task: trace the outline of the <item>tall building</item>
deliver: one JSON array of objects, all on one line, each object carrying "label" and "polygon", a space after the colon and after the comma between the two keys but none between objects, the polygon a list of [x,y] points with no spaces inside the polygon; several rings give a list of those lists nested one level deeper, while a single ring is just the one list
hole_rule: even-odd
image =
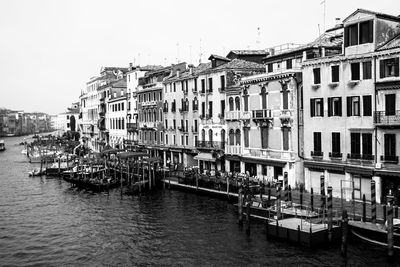
[{"label": "tall building", "polygon": [[[389,118],[393,112],[392,103],[397,102],[389,92],[395,88],[387,85],[396,79],[395,70],[400,65],[388,50],[378,50],[399,33],[399,17],[359,9],[343,20],[344,31],[343,52],[338,55],[333,53],[328,53],[326,43],[321,40],[321,52],[319,57],[303,61],[304,107],[305,186],[308,190],[312,187],[317,193],[327,188],[320,188],[320,178],[323,174],[327,184],[333,186],[333,195],[337,197],[349,197],[348,193],[354,190],[354,197],[361,200],[364,194],[370,200],[371,179],[376,182],[377,194],[378,201],[383,200],[382,196],[388,193],[389,186],[394,189],[393,176],[389,170],[397,166],[395,154],[395,135],[391,125],[380,120],[382,108],[382,101],[388,103],[388,111],[382,118]],[[390,62],[390,77],[379,76],[380,70],[386,68],[381,66],[387,58]],[[325,35],[327,44],[331,42],[329,30]],[[373,114],[378,107],[374,124]]]},{"label": "tall building", "polygon": [[236,58],[232,59],[216,55],[209,56],[210,63],[210,67],[200,72],[197,79],[198,85],[198,97],[200,121],[199,128],[199,138],[195,145],[199,153],[195,158],[199,161],[200,173],[209,172],[226,171],[225,154],[225,147],[227,136],[227,127],[225,122],[226,98],[226,92],[232,88],[236,87],[241,77],[258,74],[265,71],[265,67],[261,64]]}]

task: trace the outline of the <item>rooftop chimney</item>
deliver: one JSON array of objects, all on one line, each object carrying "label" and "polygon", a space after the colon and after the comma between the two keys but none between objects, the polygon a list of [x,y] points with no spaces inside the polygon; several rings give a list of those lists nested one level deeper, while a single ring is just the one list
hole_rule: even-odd
[{"label": "rooftop chimney", "polygon": [[180,76],[180,69],[177,69],[176,72],[176,77],[179,78]]},{"label": "rooftop chimney", "polygon": [[337,27],[341,25],[341,19],[339,18],[335,18],[335,27]]},{"label": "rooftop chimney", "polygon": [[193,73],[194,65],[190,64],[188,66],[189,70],[189,74],[192,75]]}]

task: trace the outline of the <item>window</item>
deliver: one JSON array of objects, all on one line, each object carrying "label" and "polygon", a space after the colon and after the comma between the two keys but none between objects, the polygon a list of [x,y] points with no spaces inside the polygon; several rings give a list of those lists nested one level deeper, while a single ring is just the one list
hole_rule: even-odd
[{"label": "window", "polygon": [[173,83],[173,92],[176,92],[176,83]]},{"label": "window", "polygon": [[268,147],[268,128],[266,127],[261,127],[261,139],[262,147],[263,149],[267,149]]},{"label": "window", "polygon": [[249,146],[249,132],[250,128],[246,127],[243,128],[244,136],[244,145],[247,149]]},{"label": "window", "polygon": [[313,135],[314,147],[313,154],[316,156],[322,156],[321,138],[321,132],[314,132]]},{"label": "window", "polygon": [[221,100],[221,118],[224,118],[225,116],[225,100]]},{"label": "window", "polygon": [[247,90],[245,90],[244,93],[243,97],[244,105],[244,111],[248,111],[249,109],[248,100],[249,96]]},{"label": "window", "polygon": [[198,121],[196,120],[194,120],[194,132],[198,132]]},{"label": "window", "polygon": [[311,117],[319,117],[317,116],[323,117],[323,98],[317,98],[315,99],[310,99]]},{"label": "window", "polygon": [[395,105],[396,94],[386,94],[385,97],[385,115],[387,116],[394,115],[396,114]]},{"label": "window", "polygon": [[292,69],[292,59],[288,59],[287,61],[286,59],[286,69]]},{"label": "window", "polygon": [[359,36],[359,43],[361,44],[368,43],[372,43],[373,41],[373,21],[371,20],[369,21],[362,22],[360,23]]},{"label": "window", "polygon": [[363,78],[364,80],[371,79],[372,77],[372,66],[371,61],[366,61],[368,62],[364,62],[362,63],[363,73]]},{"label": "window", "polygon": [[177,120],[173,119],[173,129],[176,129],[176,121]]},{"label": "window", "polygon": [[283,146],[283,150],[287,151],[288,149],[289,151],[289,128],[285,127],[283,127],[282,130],[282,134]]},{"label": "window", "polygon": [[124,103],[121,103],[121,109],[123,112],[124,108]]},{"label": "window", "polygon": [[177,136],[173,135],[173,144],[176,145],[176,137]]},{"label": "window", "polygon": [[205,93],[205,79],[201,79],[201,92],[204,93]]},{"label": "window", "polygon": [[211,92],[213,91],[213,87],[212,78],[208,78],[208,91]]},{"label": "window", "polygon": [[364,96],[363,97],[363,115],[366,116],[372,116],[372,96],[370,95],[366,95]]},{"label": "window", "polygon": [[340,134],[339,132],[332,132],[332,157],[341,157],[341,153]]},{"label": "window", "polygon": [[188,146],[188,136],[186,134],[186,146]]},{"label": "window", "polygon": [[202,102],[201,104],[202,108],[202,112],[201,114],[204,118],[205,114],[205,102]]},{"label": "window", "polygon": [[273,72],[273,63],[269,63],[267,66],[268,70],[268,72]]},{"label": "window", "polygon": [[225,89],[225,76],[223,75],[220,76],[221,87],[221,91],[224,91]]},{"label": "window", "polygon": [[168,120],[166,118],[165,123],[165,127],[167,130],[168,126]]},{"label": "window", "polygon": [[351,80],[360,80],[360,63],[358,62],[354,63],[351,63]]},{"label": "window", "polygon": [[350,157],[353,158],[360,158],[360,133],[351,133],[350,137],[351,145],[351,153]]},{"label": "window", "polygon": [[373,160],[372,153],[372,133],[363,133],[362,136],[362,158],[364,159]]},{"label": "window", "polygon": [[347,97],[347,116],[360,116],[360,97],[358,96],[351,96]]},{"label": "window", "polygon": [[339,82],[339,67],[337,64],[336,66],[332,66],[331,69],[332,78],[332,82]]},{"label": "window", "polygon": [[387,158],[384,160],[390,160],[390,157],[395,157],[396,155],[396,135],[394,134],[385,134],[384,137],[384,156]]},{"label": "window", "polygon": [[197,78],[195,78],[194,81],[194,91],[197,92]]},{"label": "window", "polygon": [[399,58],[389,58],[391,59],[380,60],[380,78],[393,77],[398,77],[399,75]]},{"label": "window", "polygon": [[347,27],[345,27],[345,47],[356,45],[358,45],[358,24],[354,24]]},{"label": "window", "polygon": [[328,98],[328,116],[342,116],[342,98],[340,97],[330,97],[332,98]]},{"label": "window", "polygon": [[213,102],[211,101],[209,101],[209,106],[208,113],[209,117],[212,117],[213,115]]},{"label": "window", "polygon": [[313,71],[314,80],[314,84],[320,84],[321,79],[320,74],[320,68],[314,68]]}]

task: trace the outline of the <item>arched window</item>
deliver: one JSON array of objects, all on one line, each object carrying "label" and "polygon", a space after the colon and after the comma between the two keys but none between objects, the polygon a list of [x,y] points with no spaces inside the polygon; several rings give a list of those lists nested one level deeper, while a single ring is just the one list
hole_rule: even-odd
[{"label": "arched window", "polygon": [[212,142],[213,142],[213,133],[212,129],[209,129],[209,141]]},{"label": "arched window", "polygon": [[235,99],[235,110],[240,110],[240,99],[241,98],[237,97]]},{"label": "arched window", "polygon": [[124,118],[122,118],[122,119],[122,129],[125,129],[125,124],[124,126],[125,122]]},{"label": "arched window", "polygon": [[163,121],[162,113],[163,115],[162,110],[160,107],[159,116],[159,120],[162,121]]},{"label": "arched window", "polygon": [[241,144],[241,134],[240,129],[237,129],[235,135],[236,143],[234,144],[239,145]]},{"label": "arched window", "polygon": [[234,102],[232,97],[230,97],[229,100],[229,111],[233,111],[234,109]]},{"label": "arched window", "polygon": [[185,104],[185,110],[188,111],[189,111],[189,101],[186,97]]},{"label": "arched window", "polygon": [[194,112],[196,110],[198,110],[198,101],[196,96],[193,101],[193,106],[192,104],[193,107]]},{"label": "arched window", "polygon": [[246,89],[244,89],[243,93],[244,107],[244,111],[248,111],[249,110],[248,107],[248,97],[249,99],[248,90]]},{"label": "arched window", "polygon": [[221,131],[221,142],[225,143],[225,131],[223,128]]},{"label": "arched window", "polygon": [[202,140],[200,140],[204,142],[205,140],[205,131],[206,130],[202,129],[201,134]]},{"label": "arched window", "polygon": [[235,134],[233,129],[232,128],[229,132],[229,145],[232,146],[235,144],[235,139],[234,141],[235,137]]},{"label": "arched window", "polygon": [[157,113],[155,108],[153,111],[153,120],[155,121],[159,120],[157,118]]},{"label": "arched window", "polygon": [[267,95],[266,88],[263,86],[261,89],[261,101],[262,109],[267,109]]}]

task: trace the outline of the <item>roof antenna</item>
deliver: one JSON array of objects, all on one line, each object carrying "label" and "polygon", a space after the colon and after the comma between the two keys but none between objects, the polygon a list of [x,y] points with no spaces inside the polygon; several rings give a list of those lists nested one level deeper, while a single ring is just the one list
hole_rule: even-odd
[{"label": "roof antenna", "polygon": [[200,44],[199,47],[199,64],[201,64],[202,58],[202,44],[201,46],[202,39],[200,39],[199,44]]},{"label": "roof antenna", "polygon": [[179,57],[180,59],[179,51],[180,53],[179,48],[179,42],[176,44],[177,48],[177,57],[176,60],[178,64],[179,62]]},{"label": "roof antenna", "polygon": [[260,31],[260,27],[258,27],[257,30],[257,40],[256,41],[257,49],[260,49],[260,35],[261,35]]},{"label": "roof antenna", "polygon": [[322,5],[324,5],[323,18],[323,27],[324,25],[323,29],[325,33],[326,27],[325,21],[326,15],[326,0],[322,0],[324,1],[321,1],[320,5],[324,4]]}]

